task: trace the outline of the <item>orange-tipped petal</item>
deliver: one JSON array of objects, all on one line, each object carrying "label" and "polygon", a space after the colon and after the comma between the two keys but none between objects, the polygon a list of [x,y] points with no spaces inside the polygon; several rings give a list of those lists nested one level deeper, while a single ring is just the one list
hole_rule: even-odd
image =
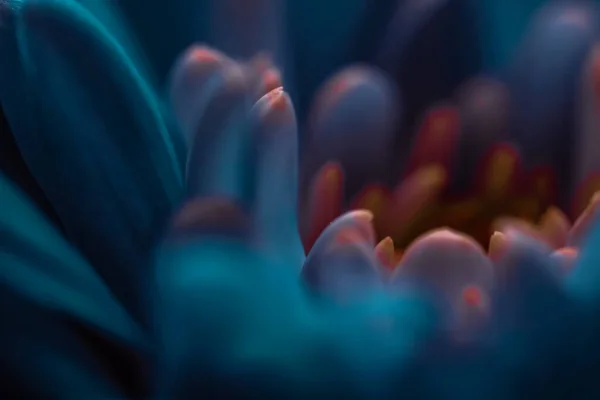
[{"label": "orange-tipped petal", "polygon": [[343,300],[349,300],[380,285],[382,280],[373,251],[374,243],[374,232],[372,226],[372,214],[366,210],[356,210],[345,214],[339,217],[324,230],[309,253],[302,269],[302,278],[311,288],[338,301]]},{"label": "orange-tipped petal", "polygon": [[379,262],[385,267],[392,270],[395,265],[395,254],[394,243],[391,237],[386,237],[378,243],[375,249],[375,255]]},{"label": "orange-tipped petal", "polygon": [[389,213],[389,219],[396,236],[400,233],[405,234],[410,227],[411,222],[415,220],[427,207],[433,205],[445,187],[447,182],[447,175],[445,170],[439,165],[430,165],[419,169],[409,176],[395,191]]},{"label": "orange-tipped petal", "polygon": [[409,172],[413,172],[417,169],[430,164],[437,164],[441,165],[446,169],[450,167],[451,160],[455,153],[458,142],[460,131],[460,118],[458,110],[454,107],[450,106],[442,106],[429,111],[425,117],[417,133],[413,147],[409,163]]},{"label": "orange-tipped petal", "polygon": [[546,241],[553,249],[557,249],[566,245],[569,230],[571,226],[565,214],[559,209],[555,207],[550,207],[542,217],[539,225],[539,229]]},{"label": "orange-tipped petal", "polygon": [[484,160],[481,169],[481,190],[488,198],[497,199],[507,195],[516,183],[519,169],[519,157],[517,151],[511,145],[500,144],[492,150]]},{"label": "orange-tipped petal", "polygon": [[478,287],[473,285],[467,285],[462,291],[458,303],[458,319],[456,323],[454,335],[455,340],[462,341],[467,341],[477,335],[477,329],[483,326],[489,315],[489,298],[485,291]]},{"label": "orange-tipped petal", "polygon": [[351,203],[351,209],[365,209],[369,210],[373,213],[375,218],[382,216],[388,206],[390,198],[389,190],[380,185],[370,185],[360,192]]},{"label": "orange-tipped petal", "polygon": [[344,245],[349,244],[366,245],[371,248],[375,242],[375,232],[372,224],[373,218],[373,214],[368,210],[356,210],[346,214],[355,221],[351,226],[352,229],[340,229],[336,234],[333,241],[334,245]]},{"label": "orange-tipped petal", "polygon": [[596,220],[599,214],[598,211],[600,207],[600,192],[596,192],[592,197],[588,205],[582,213],[576,220],[569,233],[568,244],[569,246],[577,248],[582,245]]},{"label": "orange-tipped petal", "polygon": [[[462,297],[462,291],[469,286],[475,286],[486,292],[490,290],[493,284],[494,274],[492,264],[480,245],[468,236],[445,229],[440,229],[428,233],[415,240],[405,253],[401,264],[396,270],[392,280],[392,285],[401,285],[405,282],[417,285],[437,296],[444,302],[452,304]],[[456,307],[453,311],[459,311]]]},{"label": "orange-tipped petal", "polygon": [[485,307],[485,297],[482,291],[476,286],[467,286],[462,292],[462,300],[467,307],[474,309],[481,309]]},{"label": "orange-tipped petal", "polygon": [[559,249],[552,253],[551,257],[558,261],[564,272],[569,272],[573,269],[578,259],[579,253],[576,248],[568,247],[564,247]]},{"label": "orange-tipped petal", "polygon": [[506,236],[501,232],[497,231],[492,234],[490,238],[488,254],[491,260],[496,262],[500,260],[503,256],[507,250],[508,246],[508,242]]},{"label": "orange-tipped petal", "polygon": [[493,222],[492,226],[494,230],[502,233],[506,235],[507,232],[511,232],[526,236],[542,243],[547,244],[547,242],[544,236],[537,227],[528,221],[523,219],[511,217],[500,217]]},{"label": "orange-tipped petal", "polygon": [[304,239],[306,252],[308,252],[324,229],[341,214],[343,194],[343,172],[340,166],[336,163],[328,163],[317,174],[310,191],[309,195],[307,215],[308,225]]},{"label": "orange-tipped petal", "polygon": [[272,90],[278,87],[282,86],[282,82],[281,75],[277,69],[273,68],[269,68],[263,73],[262,78],[262,88],[264,93],[267,93]]}]

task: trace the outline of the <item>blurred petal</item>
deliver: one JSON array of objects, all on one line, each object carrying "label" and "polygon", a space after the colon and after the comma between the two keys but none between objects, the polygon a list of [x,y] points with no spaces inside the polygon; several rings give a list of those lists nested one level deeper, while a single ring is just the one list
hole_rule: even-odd
[{"label": "blurred petal", "polygon": [[256,143],[256,181],[254,204],[255,227],[258,241],[264,243],[269,253],[285,255],[287,262],[298,263],[293,267],[299,270],[305,258],[299,231],[298,221],[298,141],[297,124],[293,106],[289,97],[280,87],[262,97],[254,107],[253,115],[256,125],[253,139]]},{"label": "blurred petal", "polygon": [[501,259],[504,255],[507,250],[508,243],[505,235],[501,232],[495,231],[490,238],[488,254],[491,260],[495,262]]},{"label": "blurred petal", "polygon": [[[451,97],[455,89],[468,77],[476,73],[482,62],[477,23],[471,2],[459,0],[440,0],[418,1],[396,1],[397,7],[386,34],[377,50],[377,65],[381,66],[394,80],[402,91],[405,102],[405,111],[404,128],[412,128],[428,107],[435,103]],[[397,141],[397,150],[405,147],[409,144],[410,137],[406,136]]]},{"label": "blurred petal", "polygon": [[417,170],[400,183],[394,191],[393,198],[390,207],[389,223],[397,243],[404,243],[410,236],[423,213],[435,205],[447,184],[448,180],[447,173],[444,169],[437,165],[425,166]]},{"label": "blurred petal", "polygon": [[551,207],[543,215],[539,224],[539,228],[541,233],[549,244],[551,248],[556,249],[560,248],[566,245],[570,224],[567,218],[561,210],[555,207]]},{"label": "blurred petal", "polygon": [[578,248],[583,245],[583,243],[587,241],[587,236],[592,232],[593,225],[598,217],[599,213],[598,211],[600,207],[600,193],[596,193],[591,199],[588,205],[574,223],[568,235],[568,245],[572,247]]},{"label": "blurred petal", "polygon": [[328,163],[321,168],[316,174],[309,188],[304,212],[305,216],[304,241],[306,252],[310,250],[324,229],[342,213],[344,176],[341,167],[336,163]]},{"label": "blurred petal", "polygon": [[554,317],[553,312],[559,313],[559,305],[563,304],[564,294],[562,289],[560,267],[556,261],[551,258],[549,249],[542,243],[513,230],[505,233],[509,245],[498,267],[499,284],[496,296],[498,319],[500,324],[509,324],[517,329],[522,324],[526,324],[534,319],[544,320]]},{"label": "blurred petal", "polygon": [[481,163],[477,168],[479,176],[478,178],[480,189],[488,199],[497,201],[515,193],[513,192],[518,181],[521,170],[521,161],[520,156],[514,146],[506,144],[495,144],[484,157]]},{"label": "blurred petal", "polygon": [[337,219],[322,233],[309,254],[302,270],[302,278],[316,291],[339,300],[356,298],[360,293],[369,292],[381,285],[381,280],[373,250],[375,234],[372,225],[372,214],[364,209],[347,213]]},{"label": "blurred petal", "polygon": [[37,1],[24,3],[19,10],[19,41],[23,65],[27,76],[18,81],[22,89],[2,102],[26,102],[29,114],[8,115],[16,140],[26,162],[55,209],[71,241],[78,246],[115,292],[116,296],[139,316],[146,305],[147,283],[141,272],[158,233],[180,194],[182,177],[172,137],[166,129],[156,101],[119,46],[88,12],[73,2]]},{"label": "blurred petal", "polygon": [[589,230],[587,234],[581,238],[578,261],[567,279],[568,288],[570,292],[576,299],[584,301],[588,305],[598,309],[600,306],[600,249],[599,245],[600,241],[600,224],[598,224],[598,213],[589,213],[587,222]]},{"label": "blurred petal", "polygon": [[559,263],[562,267],[562,271],[566,274],[570,273],[578,261],[579,255],[578,251],[576,249],[568,247],[564,247],[553,252],[551,257]]},{"label": "blurred petal", "polygon": [[453,186],[463,190],[470,190],[473,180],[477,178],[477,173],[484,156],[493,146],[505,141],[507,138],[510,113],[510,97],[506,86],[501,82],[489,77],[478,76],[467,81],[459,87],[456,95],[462,123],[458,149],[459,156],[455,158],[454,172],[452,174]]},{"label": "blurred petal", "polygon": [[224,70],[220,84],[206,106],[205,111],[195,127],[188,158],[186,182],[188,197],[217,196],[224,196],[244,202],[248,200],[250,193],[247,182],[251,175],[246,166],[249,155],[250,140],[249,135],[250,130],[249,115],[251,107],[251,96],[249,86],[241,69],[237,66],[233,66]]},{"label": "blurred petal", "polygon": [[119,303],[90,265],[73,250],[15,187],[0,176],[0,282],[0,317],[2,329],[0,368],[8,379],[0,385],[0,397],[10,397],[16,395],[35,398],[63,398],[73,396],[92,399],[109,398],[122,398],[126,392],[144,390],[144,385],[140,378],[147,362],[148,342],[140,327]]},{"label": "blurred petal", "polygon": [[464,290],[469,287],[475,287],[486,296],[491,292],[494,282],[494,273],[492,264],[478,244],[470,238],[446,229],[440,229],[435,231],[428,233],[417,239],[413,243],[405,252],[401,263],[396,269],[391,282],[393,286],[398,288],[413,287],[424,291],[435,298],[441,308],[446,310],[452,323],[456,323],[455,318],[461,314],[464,300]]},{"label": "blurred petal", "polygon": [[173,110],[186,138],[186,142],[190,147],[197,126],[207,110],[208,104],[215,93],[223,84],[225,69],[233,65],[233,61],[217,51],[206,47],[193,46],[182,55],[173,68],[170,86],[170,99]]},{"label": "blurred petal", "polygon": [[572,135],[575,119],[573,103],[577,78],[598,30],[598,13],[596,5],[591,2],[549,2],[537,12],[509,73],[509,86],[514,107],[511,136],[520,149],[525,163],[529,166],[549,166],[559,173],[559,185],[566,184],[570,149],[572,145]]},{"label": "blurred petal", "polygon": [[596,43],[589,53],[582,69],[581,80],[579,84],[579,100],[577,104],[579,112],[575,133],[573,138],[572,161],[569,191],[574,194],[570,211],[575,218],[582,213],[593,195],[600,190],[600,181],[598,175],[600,171],[600,153],[597,145],[600,126],[600,44]]},{"label": "blurred petal", "polygon": [[441,167],[446,171],[449,171],[451,167],[451,162],[457,149],[460,136],[461,124],[459,112],[453,107],[449,106],[440,106],[428,111],[422,121],[419,127],[412,147],[408,165],[408,170],[410,174],[422,167],[433,165]]},{"label": "blurred petal", "polygon": [[193,198],[185,204],[175,216],[170,227],[168,238],[171,240],[184,242],[189,241],[194,241],[201,237],[242,238],[249,240],[250,232],[250,221],[237,203],[229,198],[209,197]]},{"label": "blurred petal", "polygon": [[366,184],[382,176],[386,169],[386,162],[391,154],[389,150],[398,119],[397,100],[393,88],[385,76],[377,70],[363,66],[355,66],[346,69],[334,76],[320,90],[309,115],[308,148],[306,164],[308,169],[305,173],[310,177],[324,162],[335,161],[340,163],[346,173],[346,183],[345,187],[346,197],[355,194]]},{"label": "blurred petal", "polygon": [[394,243],[392,238],[388,236],[379,242],[375,248],[375,255],[378,261],[386,268],[392,270],[395,266],[395,254]]},{"label": "blurred petal", "polygon": [[76,319],[113,338],[131,345],[138,345],[142,338],[140,329],[114,297],[111,292],[89,264],[78,255],[31,205],[28,200],[3,177],[0,177],[0,234],[2,243],[0,268],[3,284],[9,286],[11,291],[33,303]]}]

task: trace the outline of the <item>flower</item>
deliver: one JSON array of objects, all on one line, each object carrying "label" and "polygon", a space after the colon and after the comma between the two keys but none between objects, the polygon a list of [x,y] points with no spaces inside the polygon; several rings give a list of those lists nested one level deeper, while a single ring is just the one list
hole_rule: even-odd
[{"label": "flower", "polygon": [[593,128],[597,126],[595,120],[597,52],[594,46],[597,10],[588,4],[553,4],[539,10],[513,62],[506,68],[505,77],[475,76],[456,88],[454,93],[425,111],[419,123],[413,126],[400,124],[398,115],[400,90],[393,90],[390,78],[369,67],[353,67],[340,72],[322,87],[310,113],[305,156],[305,246],[310,248],[323,229],[345,209],[365,208],[374,212],[374,223],[379,240],[390,237],[398,248],[397,264],[402,251],[418,236],[437,227],[449,227],[468,234],[487,248],[490,236],[515,218],[540,226],[546,241],[555,249],[565,246],[570,220],[576,220],[597,190]]},{"label": "flower", "polygon": [[[376,246],[372,212],[361,210],[343,214],[322,232],[305,260],[298,223],[298,118],[291,98],[279,85],[278,69],[262,58],[240,62],[205,47],[192,47],[174,64],[168,102],[150,86],[118,32],[108,33],[109,17],[97,3],[60,0],[11,1],[1,3],[0,50],[4,56],[0,78],[0,96],[16,147],[23,158],[4,159],[7,178],[0,174],[0,282],[2,333],[2,397],[65,398],[143,398],[246,397],[287,398],[330,397],[515,398],[525,392],[558,395],[590,388],[589,367],[596,364],[598,294],[597,247],[600,235],[593,223],[598,204],[595,197],[570,232],[569,247],[553,254],[527,223],[512,224],[495,237],[498,258],[488,258],[477,242],[462,233],[438,230],[414,242],[402,257],[403,267],[391,273],[380,265],[390,261],[393,245],[388,238]],[[335,216],[339,213],[340,169],[335,165],[318,176],[309,212]],[[395,109],[380,109],[392,95],[380,74],[360,69],[359,89],[370,98],[371,117],[363,127],[374,126]],[[352,119],[352,101],[350,111],[320,110],[333,126],[345,117]],[[543,234],[562,240],[563,227],[551,216]],[[412,193],[407,187],[400,200],[411,202],[432,190]],[[438,182],[436,168],[424,170],[427,185]],[[356,140],[365,149],[376,152],[380,143]],[[335,139],[328,150],[353,151]],[[422,156],[448,156],[423,146]],[[452,109],[442,108],[441,115],[455,119]],[[540,383],[532,371],[553,379]]]}]

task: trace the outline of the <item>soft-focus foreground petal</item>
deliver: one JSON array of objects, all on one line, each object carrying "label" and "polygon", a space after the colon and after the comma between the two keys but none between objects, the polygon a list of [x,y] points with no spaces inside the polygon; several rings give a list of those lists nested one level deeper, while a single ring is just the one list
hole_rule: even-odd
[{"label": "soft-focus foreground petal", "polygon": [[551,321],[563,311],[565,295],[561,282],[561,267],[557,261],[550,256],[550,250],[546,244],[515,230],[510,229],[505,232],[507,247],[497,266],[498,283],[494,301],[496,309],[494,313],[501,330],[517,329],[535,320],[537,329],[537,321]]},{"label": "soft-focus foreground petal", "polygon": [[580,247],[578,259],[567,280],[568,289],[572,295],[588,306],[598,309],[600,298],[600,249],[599,245],[600,241],[600,224],[598,224],[598,216],[596,211],[594,214],[589,216],[589,230]]},{"label": "soft-focus foreground petal", "polygon": [[[1,385],[2,390],[16,390],[2,395],[26,394],[36,398],[63,398],[68,395],[83,398],[116,398],[124,395],[120,390],[140,390],[137,371],[141,371],[138,356],[148,350],[142,330],[115,298],[90,265],[72,249],[18,190],[4,178],[0,176],[0,271],[2,332],[0,369],[9,379]],[[116,384],[123,385],[118,391]]]},{"label": "soft-focus foreground petal", "polygon": [[424,291],[435,299],[437,304],[447,315],[450,328],[460,328],[475,322],[470,320],[477,314],[483,317],[487,311],[487,300],[490,296],[494,285],[494,273],[492,263],[479,245],[470,238],[446,229],[440,229],[424,235],[416,240],[404,253],[401,263],[396,269],[391,279],[391,285],[398,290],[414,289]]},{"label": "soft-focus foreground petal", "polygon": [[588,205],[574,223],[568,234],[568,238],[567,242],[570,247],[580,248],[588,239],[588,237],[592,231],[599,215],[600,201],[600,193],[596,193],[591,199]]},{"label": "soft-focus foreground petal", "polygon": [[220,52],[206,47],[192,46],[179,58],[172,70],[169,90],[171,106],[184,134],[188,146],[190,145],[197,125],[207,111],[207,107],[211,98],[223,83],[224,71],[229,67],[233,67],[233,61]]},{"label": "soft-focus foreground petal", "polygon": [[[16,26],[22,69],[13,81],[15,90],[2,101],[12,105],[5,110],[23,158],[55,209],[68,237],[92,263],[120,300],[139,317],[147,306],[147,277],[144,267],[157,235],[180,195],[182,180],[175,144],[162,119],[157,102],[120,47],[86,10],[73,1],[23,1],[16,17]],[[20,107],[26,109],[28,113],[11,113]]]},{"label": "soft-focus foreground petal", "polygon": [[[205,112],[200,115],[190,135],[190,144],[186,169],[186,191],[188,197],[217,196],[226,196],[245,203],[251,194],[245,189],[247,180],[253,174],[246,169],[246,164],[249,159],[251,141],[250,134],[249,114],[251,106],[251,99],[249,87],[242,71],[237,64],[221,71],[220,83],[208,100]],[[196,92],[199,97],[201,92]],[[198,89],[207,89],[203,87]]]},{"label": "soft-focus foreground petal", "polygon": [[383,281],[377,266],[374,249],[375,243],[375,235],[372,223],[373,214],[364,210],[358,210],[343,215],[330,224],[323,232],[309,253],[302,270],[302,276],[305,282],[316,292],[333,298],[338,301],[350,301],[381,287]]},{"label": "soft-focus foreground petal", "polygon": [[[410,368],[435,328],[435,315],[426,303],[417,299],[394,299],[383,295],[364,302],[340,305],[332,302],[315,301],[312,291],[307,291],[298,279],[297,273],[283,264],[274,263],[248,244],[239,230],[223,229],[219,232],[207,228],[210,212],[195,220],[196,230],[183,241],[173,236],[166,242],[159,258],[156,278],[158,287],[156,328],[159,345],[157,384],[161,398],[185,398],[191,393],[209,393],[216,397],[304,398],[330,396],[370,398],[388,394],[391,371],[405,371]],[[228,213],[218,226],[224,228],[234,213]],[[404,394],[412,382],[403,382]],[[365,232],[354,230],[361,239]]]}]

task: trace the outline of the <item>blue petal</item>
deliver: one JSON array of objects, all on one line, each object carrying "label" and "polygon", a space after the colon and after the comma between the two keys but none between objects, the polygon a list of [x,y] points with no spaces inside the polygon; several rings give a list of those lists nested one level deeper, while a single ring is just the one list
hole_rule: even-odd
[{"label": "blue petal", "polygon": [[[16,77],[11,95],[2,100],[12,106],[6,110],[19,147],[27,164],[52,204],[70,239],[94,265],[121,301],[139,314],[144,306],[146,284],[142,273],[144,264],[160,230],[182,191],[182,175],[173,140],[162,117],[160,106],[121,48],[85,9],[71,1],[33,1],[24,3],[18,12],[17,30],[24,71]],[[10,113],[24,106],[28,113]]]},{"label": "blue petal", "polygon": [[90,265],[70,247],[43,217],[34,209],[26,198],[12,185],[4,177],[0,177],[0,241],[2,245],[0,252],[0,274],[2,284],[11,292],[34,305],[74,319],[108,336],[125,344],[139,347],[143,338],[139,327],[118,302]]},{"label": "blue petal", "polygon": [[511,138],[520,148],[526,167],[535,166],[551,166],[559,173],[559,186],[566,185],[569,157],[574,141],[572,136],[575,126],[575,96],[580,80],[584,61],[599,32],[598,9],[590,2],[552,2],[547,6],[542,8],[534,19],[514,62],[509,71],[508,80],[512,105]]}]

